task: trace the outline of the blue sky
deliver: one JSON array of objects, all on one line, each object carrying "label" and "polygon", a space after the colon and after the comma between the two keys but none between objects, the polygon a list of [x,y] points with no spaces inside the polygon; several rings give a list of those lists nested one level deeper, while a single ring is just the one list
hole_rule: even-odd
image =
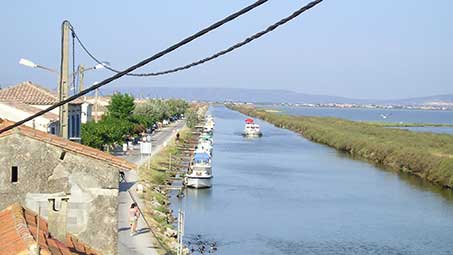
[{"label": "blue sky", "polygon": [[[113,83],[114,87],[142,86],[205,87],[232,87],[274,89],[286,89],[304,93],[333,95],[360,98],[375,98],[388,99],[453,93],[453,14],[453,0],[424,1],[418,0],[384,0],[376,1],[354,0],[325,0],[322,4],[282,28],[259,40],[224,57],[190,70],[162,77],[146,78],[125,78]],[[115,1],[111,0],[83,1],[35,1],[15,0],[1,3],[0,30],[2,37],[0,44],[0,85],[5,86],[29,80],[52,88],[56,88],[56,77],[42,70],[31,69],[17,64],[21,56],[45,66],[58,68],[60,25],[64,19],[70,20],[81,38],[96,56],[119,68],[127,67],[159,51],[253,1],[209,0],[175,1]],[[309,1],[294,1],[272,0],[262,7],[183,48],[145,67],[141,71],[156,71],[188,63],[222,49],[265,27],[298,8]],[[102,80],[112,74],[105,70],[97,70],[86,74],[86,83]],[[76,62],[88,66],[95,64],[77,47]]]}]

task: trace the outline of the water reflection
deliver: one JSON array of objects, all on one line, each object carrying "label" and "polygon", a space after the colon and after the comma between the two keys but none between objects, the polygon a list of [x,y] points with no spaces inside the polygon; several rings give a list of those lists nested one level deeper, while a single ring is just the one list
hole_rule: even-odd
[{"label": "water reflection", "polygon": [[[354,160],[349,156],[323,145],[313,143],[292,132],[277,128],[257,119],[265,136],[258,139],[249,140],[241,136],[245,116],[221,107],[211,109],[216,119],[216,126],[213,164],[214,184],[211,190],[188,190],[180,205],[186,211],[186,244],[196,235],[209,242],[215,241],[218,245],[218,254],[424,254],[451,254],[453,230],[453,204],[451,191],[444,190],[411,176],[380,169],[366,162]],[[178,202],[174,200],[172,204],[177,212]]]},{"label": "water reflection", "polygon": [[[379,121],[392,122],[415,123],[430,123],[453,124],[453,111],[425,110],[390,109],[375,109],[353,108],[333,108],[305,107],[269,106],[270,108],[274,108],[294,115],[317,116],[335,117],[358,121]],[[382,115],[390,116],[386,118],[382,118]]]},{"label": "water reflection", "polygon": [[[444,199],[448,201],[453,202],[453,189],[449,189],[432,183],[426,180],[420,178],[412,174],[403,172],[397,172],[391,169],[389,169],[382,165],[373,163],[372,161],[367,163],[377,166],[381,171],[386,171],[397,176],[402,181],[417,189],[417,190],[426,191],[435,194],[437,194]],[[343,158],[347,158],[353,160],[360,160],[362,161],[365,160],[359,157],[355,157],[350,154],[345,152],[337,151],[338,157]]]}]

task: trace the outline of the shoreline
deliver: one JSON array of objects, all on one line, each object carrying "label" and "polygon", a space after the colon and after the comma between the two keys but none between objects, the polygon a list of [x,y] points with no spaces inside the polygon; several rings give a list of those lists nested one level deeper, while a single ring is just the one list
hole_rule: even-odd
[{"label": "shoreline", "polygon": [[[172,194],[172,188],[178,188],[172,185],[185,175],[187,153],[190,152],[191,141],[194,139],[194,129],[187,126],[179,130],[180,136],[180,141],[176,142],[174,137],[155,155],[140,168],[139,174],[140,182],[144,188],[142,195],[145,205],[145,215],[152,228],[156,230],[157,237],[162,244],[163,242],[165,252],[160,254],[176,254],[178,245],[177,240],[176,218],[170,204],[170,198]],[[199,114],[204,114],[207,109],[206,105],[199,108]],[[184,246],[183,254],[187,253],[186,247]],[[177,185],[183,189],[184,187]]]},{"label": "shoreline", "polygon": [[301,135],[311,141],[326,145],[347,153],[357,158],[383,166],[394,171],[408,173],[448,189],[453,189],[453,157],[450,146],[453,142],[453,136],[444,134],[419,133],[398,129],[390,129],[386,126],[378,126],[363,122],[357,122],[335,118],[325,117],[312,117],[298,116],[268,112],[264,109],[246,105],[225,105],[229,109],[237,111],[243,114],[261,119],[277,127],[288,129]]}]

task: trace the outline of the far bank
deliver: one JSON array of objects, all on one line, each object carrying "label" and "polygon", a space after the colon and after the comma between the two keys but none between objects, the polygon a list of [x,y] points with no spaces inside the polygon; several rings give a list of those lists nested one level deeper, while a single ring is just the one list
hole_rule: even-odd
[{"label": "far bank", "polygon": [[384,166],[391,169],[412,174],[444,187],[453,188],[453,136],[444,134],[420,133],[374,125],[367,123],[350,121],[336,118],[322,117],[295,116],[276,113],[245,105],[227,105],[227,107],[253,117],[257,117],[273,124],[278,127],[289,129],[302,135],[307,139],[333,147],[337,149]]}]

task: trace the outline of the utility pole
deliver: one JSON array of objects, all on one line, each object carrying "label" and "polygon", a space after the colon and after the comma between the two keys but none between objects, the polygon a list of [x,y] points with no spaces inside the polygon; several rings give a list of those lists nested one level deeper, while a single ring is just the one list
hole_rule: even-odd
[{"label": "utility pole", "polygon": [[[69,47],[70,23],[65,20],[62,24],[61,49],[60,79],[59,84],[58,93],[59,91],[59,100],[61,101],[68,98],[69,92]],[[66,139],[69,139],[68,114],[69,110],[69,106],[67,103],[59,107],[59,111],[60,131],[59,129],[60,136]]]},{"label": "utility pole", "polygon": [[84,79],[84,70],[85,72],[84,64],[83,66],[82,64],[78,66],[79,83],[79,92],[81,92],[84,88],[84,83],[83,85]]},{"label": "utility pole", "polygon": [[96,89],[95,92],[95,98],[94,111],[95,113],[94,118],[95,122],[98,122],[98,114],[99,112],[98,105],[99,89]]}]

